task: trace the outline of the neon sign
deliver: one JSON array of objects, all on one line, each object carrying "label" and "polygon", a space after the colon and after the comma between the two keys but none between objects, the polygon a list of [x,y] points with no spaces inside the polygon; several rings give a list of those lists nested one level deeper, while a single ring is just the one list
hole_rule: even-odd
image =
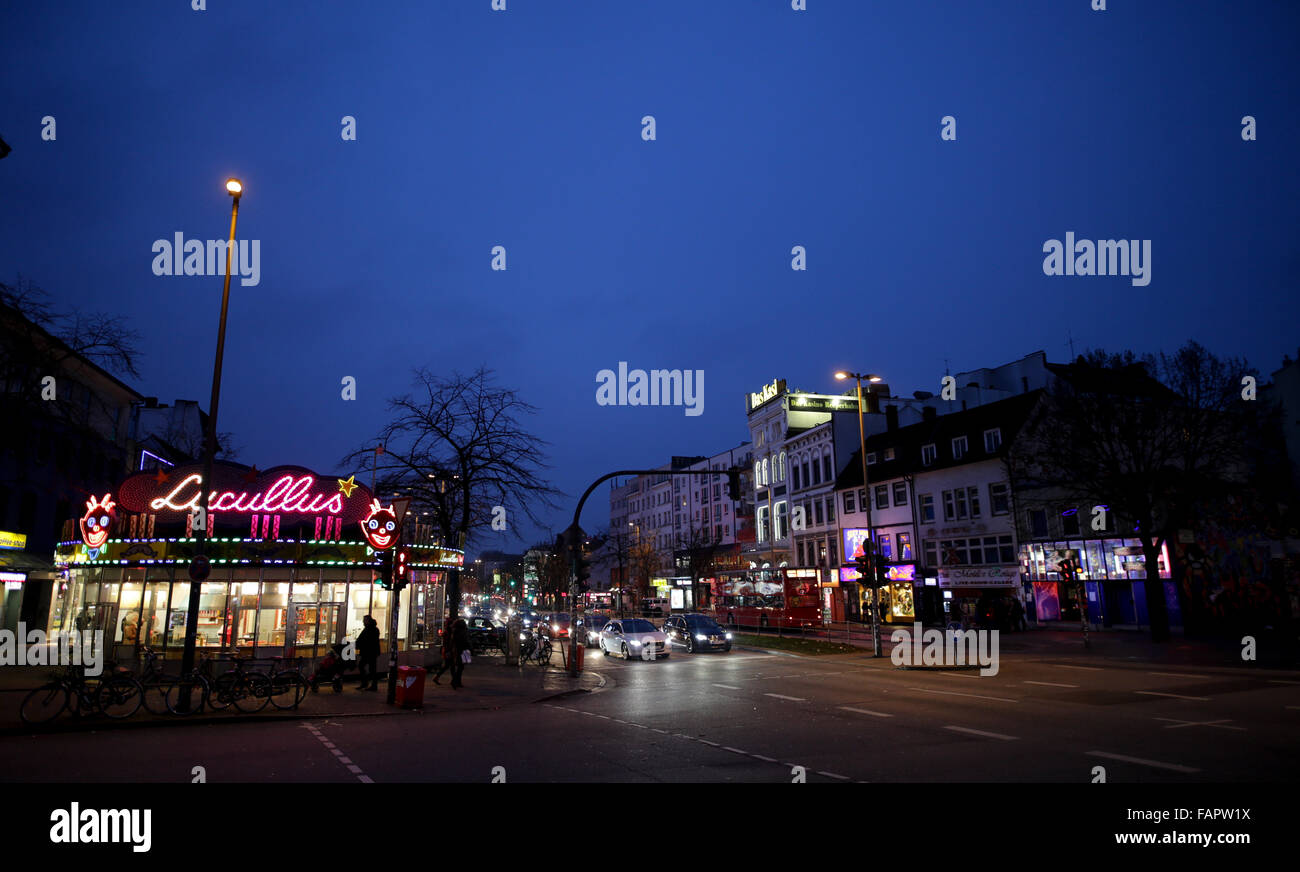
[{"label": "neon sign", "polygon": [[[268,470],[246,469],[230,464],[216,464],[213,469],[210,507],[213,515],[315,516],[332,522],[331,527],[367,519],[373,495],[365,486],[353,481],[322,476],[301,467],[283,466]],[[134,474],[123,482],[116,495],[121,509],[140,514],[158,514],[163,521],[168,515],[188,514],[202,503],[202,472],[198,465]]]},{"label": "neon sign", "polygon": [[104,546],[108,539],[112,525],[116,519],[115,504],[108,493],[100,499],[93,496],[86,502],[87,512],[79,522],[83,540],[90,549],[97,550]]},{"label": "neon sign", "polygon": [[371,503],[369,516],[360,523],[363,534],[369,544],[376,550],[381,551],[390,548],[396,540],[397,534],[396,516],[393,507],[382,507],[379,501],[375,499]]}]

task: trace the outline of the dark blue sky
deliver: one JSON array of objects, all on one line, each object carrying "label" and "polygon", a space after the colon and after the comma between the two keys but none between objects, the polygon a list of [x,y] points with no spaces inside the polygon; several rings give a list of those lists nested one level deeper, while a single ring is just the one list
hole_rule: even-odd
[{"label": "dark blue sky", "polygon": [[[123,311],[145,336],[141,392],[207,401],[222,279],[153,276],[151,244],[162,237],[221,238],[228,229],[227,175],[245,180],[239,237],[261,240],[261,285],[233,288],[221,418],[259,467],[296,462],[325,471],[379,427],[386,397],[406,389],[415,364],[443,372],[486,365],[540,409],[534,430],[550,442],[556,484],[571,495],[554,519],[557,532],[588,481],[610,469],[727,449],[746,438],[742,395],[779,376],[804,389],[833,390],[832,370],[843,365],[882,372],[897,392],[937,388],[947,358],[953,371],[1006,362],[1038,349],[1064,361],[1070,333],[1077,348],[1171,349],[1191,338],[1270,371],[1297,348],[1297,290],[1296,51],[1300,3],[1111,0],[1109,12],[1091,12],[1088,0],[878,3],[810,0],[804,13],[783,2],[576,2],[511,1],[501,14],[486,0],[388,4],[209,1],[206,13],[171,0],[151,3],[7,4],[0,11],[0,134],[15,150],[0,166],[0,274],[31,278],[67,305]],[[1152,283],[1137,289],[1124,277],[1054,278],[1042,274],[1042,243],[1074,230],[1079,237],[1152,239]],[[688,418],[680,408],[597,407],[595,374],[626,359],[632,367],[705,370],[705,414]],[[608,523],[603,490],[583,517],[588,530]],[[940,117],[956,116],[958,141],[940,142]],[[809,270],[790,270],[790,248],[807,246]],[[1258,118],[1259,141],[1242,142],[1240,118]],[[507,246],[508,271],[490,271],[490,249]],[[640,118],[655,115],[659,140],[642,142]],[[358,119],[357,142],[339,139],[343,115]],[[359,400],[341,401],[340,379],[356,376]],[[44,115],[57,118],[57,142],[39,138]]]}]

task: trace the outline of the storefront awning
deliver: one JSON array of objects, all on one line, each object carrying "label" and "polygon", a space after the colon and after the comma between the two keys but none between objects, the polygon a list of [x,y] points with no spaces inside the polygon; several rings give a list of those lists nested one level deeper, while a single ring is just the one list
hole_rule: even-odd
[{"label": "storefront awning", "polygon": [[50,560],[42,558],[35,554],[23,551],[6,550],[0,550],[0,572],[25,574],[30,578],[53,578],[56,572],[56,568]]}]

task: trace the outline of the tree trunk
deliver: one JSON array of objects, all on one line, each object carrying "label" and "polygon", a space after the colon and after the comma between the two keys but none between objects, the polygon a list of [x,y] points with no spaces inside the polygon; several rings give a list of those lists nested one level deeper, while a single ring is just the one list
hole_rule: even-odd
[{"label": "tree trunk", "polygon": [[1152,642],[1164,642],[1170,639],[1169,619],[1165,596],[1164,583],[1159,574],[1159,538],[1142,536],[1142,546],[1144,555],[1146,576],[1144,588]]}]

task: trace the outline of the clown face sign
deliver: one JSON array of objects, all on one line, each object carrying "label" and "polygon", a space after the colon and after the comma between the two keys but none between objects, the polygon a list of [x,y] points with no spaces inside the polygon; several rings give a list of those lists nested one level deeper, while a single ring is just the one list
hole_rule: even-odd
[{"label": "clown face sign", "polygon": [[116,519],[115,504],[111,499],[109,494],[105,494],[101,500],[93,496],[86,502],[87,512],[79,522],[83,540],[90,549],[98,550],[104,546],[108,540],[111,528]]},{"label": "clown face sign", "polygon": [[371,547],[378,551],[386,550],[392,547],[398,536],[398,527],[394,510],[392,506],[382,507],[377,499],[372,501],[368,517],[360,522],[363,534]]}]

